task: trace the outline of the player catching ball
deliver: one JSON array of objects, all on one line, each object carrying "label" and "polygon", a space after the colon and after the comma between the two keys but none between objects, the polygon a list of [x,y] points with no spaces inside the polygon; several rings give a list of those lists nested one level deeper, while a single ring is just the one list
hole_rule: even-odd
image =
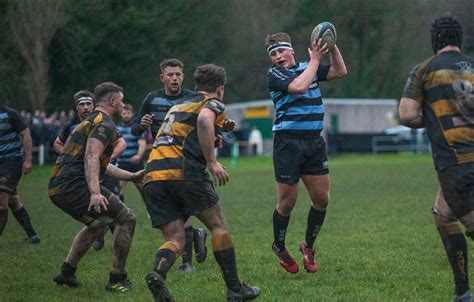
[{"label": "player catching ball", "polygon": [[[311,204],[308,215],[306,235],[299,245],[299,249],[303,254],[303,263],[307,272],[313,273],[318,269],[314,259],[315,252],[313,246],[323,224],[329,200],[329,173],[325,141],[320,134],[323,129],[324,108],[318,82],[340,78],[346,75],[347,70],[342,56],[336,44],[330,51],[320,38],[312,42],[311,49],[308,49],[309,62],[296,62],[290,36],[286,33],[276,33],[267,36],[265,40],[265,46],[271,61],[272,65],[267,74],[268,88],[275,107],[276,117],[273,128],[274,136],[273,162],[277,184],[277,204],[273,216],[274,240],[271,247],[279,259],[281,265],[287,272],[297,273],[299,269],[297,264],[286,248],[285,243],[285,238],[291,212],[296,203],[300,178],[301,178],[311,198]],[[329,52],[330,58],[330,64],[321,64],[321,59]]]}]

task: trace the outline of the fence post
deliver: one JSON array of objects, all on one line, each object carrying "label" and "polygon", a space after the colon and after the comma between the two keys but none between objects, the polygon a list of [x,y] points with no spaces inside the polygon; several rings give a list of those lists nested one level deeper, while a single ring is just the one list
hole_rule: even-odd
[{"label": "fence post", "polygon": [[44,144],[40,144],[39,148],[39,152],[38,157],[39,166],[43,166],[44,165],[45,155],[45,149]]}]

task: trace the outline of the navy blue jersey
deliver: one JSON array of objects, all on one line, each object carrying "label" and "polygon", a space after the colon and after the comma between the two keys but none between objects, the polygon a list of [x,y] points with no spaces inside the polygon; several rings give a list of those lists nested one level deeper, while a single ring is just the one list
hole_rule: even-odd
[{"label": "navy blue jersey", "polygon": [[74,118],[66,122],[62,128],[60,130],[58,134],[58,138],[63,144],[66,143],[67,140],[70,135],[76,126],[81,122],[78,116],[76,115],[75,114]]},{"label": "navy blue jersey", "polygon": [[0,105],[0,161],[12,159],[22,159],[23,157],[22,142],[19,133],[26,129],[27,127],[17,111],[9,107]]},{"label": "navy blue jersey", "polygon": [[303,94],[290,94],[288,91],[289,84],[302,73],[307,68],[308,62],[301,62],[290,68],[278,67],[274,66],[268,70],[267,77],[267,82],[271,97],[275,107],[276,115],[274,125],[272,129],[274,132],[305,136],[308,135],[319,134],[323,128],[324,108],[318,82],[326,80],[331,65],[325,64],[320,64],[317,72],[307,92]]},{"label": "navy blue jersey", "polygon": [[117,126],[118,130],[126,142],[126,149],[120,156],[117,160],[118,163],[127,163],[131,162],[132,157],[138,154],[138,141],[146,139],[145,133],[140,135],[136,135],[132,134],[132,123],[128,124],[122,124]]},{"label": "navy blue jersey", "polygon": [[191,95],[195,94],[195,92],[191,90],[186,89],[182,89],[181,94],[177,96],[170,96],[166,95],[164,89],[156,91],[152,92],[147,95],[142,104],[141,107],[137,113],[135,122],[132,126],[132,133],[135,135],[139,135],[145,131],[140,127],[141,118],[146,114],[154,114],[153,120],[153,124],[151,126],[151,131],[154,138],[163,123],[165,117],[170,108],[175,105],[183,103],[183,99]]}]

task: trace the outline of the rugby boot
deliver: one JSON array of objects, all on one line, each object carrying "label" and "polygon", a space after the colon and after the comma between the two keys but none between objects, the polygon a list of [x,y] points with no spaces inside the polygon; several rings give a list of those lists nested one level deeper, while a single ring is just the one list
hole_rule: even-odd
[{"label": "rugby boot", "polygon": [[146,279],[147,285],[153,296],[155,300],[155,302],[173,302],[174,300],[169,291],[166,285],[166,281],[164,280],[162,276],[155,271],[151,271],[146,277]]},{"label": "rugby boot", "polygon": [[242,281],[241,286],[241,288],[239,292],[235,292],[231,289],[227,289],[227,301],[243,301],[252,300],[259,296],[261,291],[259,287],[252,286],[252,287],[248,286],[244,283]]},{"label": "rugby boot", "polygon": [[39,244],[40,242],[40,237],[36,235],[34,235],[30,237],[26,239],[25,238],[25,243],[32,244]]},{"label": "rugby boot", "polygon": [[315,254],[315,250],[309,247],[305,247],[304,239],[300,244],[299,249],[300,247],[300,250],[303,255],[303,262],[305,270],[309,273],[313,273],[317,271],[318,267],[315,262],[314,258]]},{"label": "rugby boot", "polygon": [[132,283],[128,280],[127,279],[127,273],[120,274],[116,274],[110,273],[109,276],[109,281],[106,287],[106,290],[118,293],[125,293],[132,290]]},{"label": "rugby boot", "polygon": [[206,230],[202,228],[197,228],[194,233],[193,239],[195,255],[195,258],[198,263],[200,263],[204,262],[207,257],[207,253],[208,251],[205,242],[206,242],[207,234]]},{"label": "rugby boot", "polygon": [[61,271],[58,275],[53,278],[53,282],[57,284],[58,285],[66,285],[72,288],[76,288],[79,287],[79,283],[77,279],[74,275],[68,277],[64,276],[63,272]]},{"label": "rugby boot", "polygon": [[470,291],[468,291],[462,295],[455,295],[452,300],[452,302],[474,302],[474,298],[471,294]]},{"label": "rugby boot", "polygon": [[194,273],[196,270],[192,263],[188,262],[187,262],[185,263],[184,263],[179,266],[177,271],[180,273]]},{"label": "rugby boot", "polygon": [[298,272],[299,268],[298,269],[298,265],[296,262],[291,256],[286,249],[282,251],[279,251],[278,247],[276,246],[274,242],[272,244],[272,249],[278,258],[281,266],[288,272],[294,274]]}]

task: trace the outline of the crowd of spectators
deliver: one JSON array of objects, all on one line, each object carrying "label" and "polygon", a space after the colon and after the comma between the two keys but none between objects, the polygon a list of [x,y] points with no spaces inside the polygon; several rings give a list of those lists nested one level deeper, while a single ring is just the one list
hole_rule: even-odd
[{"label": "crowd of spectators", "polygon": [[[33,143],[33,147],[39,147],[40,145],[44,145],[45,149],[45,157],[46,161],[55,161],[56,155],[53,149],[53,143],[59,131],[68,120],[73,118],[75,114],[74,110],[55,112],[48,116],[44,111],[36,110],[32,113],[24,110],[20,110],[20,114],[23,119],[30,130]],[[35,158],[37,155],[37,151],[32,154]]]}]

